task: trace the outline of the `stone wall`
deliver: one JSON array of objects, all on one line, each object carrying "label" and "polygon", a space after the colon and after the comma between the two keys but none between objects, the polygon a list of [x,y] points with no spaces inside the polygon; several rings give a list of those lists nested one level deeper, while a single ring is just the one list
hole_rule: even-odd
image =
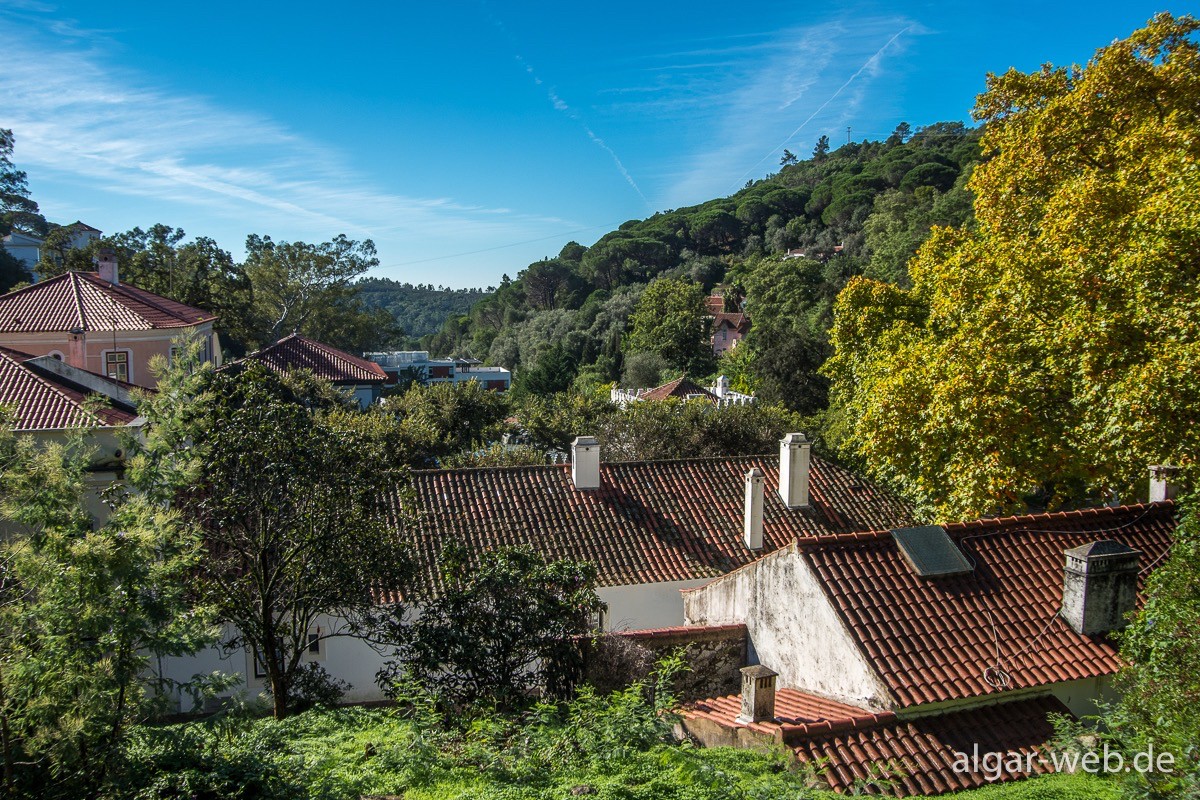
[{"label": "stone wall", "polygon": [[609,633],[589,642],[585,648],[584,679],[601,692],[608,692],[625,687],[648,676],[658,659],[680,649],[690,670],[677,675],[672,690],[679,701],[703,699],[738,693],[741,687],[740,668],[747,665],[747,629],[743,624],[698,627],[678,627]]}]

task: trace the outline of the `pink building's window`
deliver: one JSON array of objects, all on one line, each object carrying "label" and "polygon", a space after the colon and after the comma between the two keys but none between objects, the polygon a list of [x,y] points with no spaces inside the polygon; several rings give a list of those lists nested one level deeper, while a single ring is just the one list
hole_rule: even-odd
[{"label": "pink building's window", "polygon": [[127,382],[130,380],[129,362],[129,352],[121,350],[119,351],[105,351],[104,355],[105,365],[105,374],[110,378]]}]

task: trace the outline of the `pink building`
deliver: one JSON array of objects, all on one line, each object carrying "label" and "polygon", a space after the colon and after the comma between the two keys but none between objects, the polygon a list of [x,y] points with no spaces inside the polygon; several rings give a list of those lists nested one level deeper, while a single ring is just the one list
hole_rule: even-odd
[{"label": "pink building", "polygon": [[156,355],[171,358],[179,341],[194,335],[202,339],[202,358],[219,366],[221,359],[219,341],[213,329],[216,315],[119,282],[115,253],[101,251],[98,273],[70,272],[0,297],[0,345],[34,356],[48,355],[77,368],[152,389],[156,382],[149,368],[150,360]]}]

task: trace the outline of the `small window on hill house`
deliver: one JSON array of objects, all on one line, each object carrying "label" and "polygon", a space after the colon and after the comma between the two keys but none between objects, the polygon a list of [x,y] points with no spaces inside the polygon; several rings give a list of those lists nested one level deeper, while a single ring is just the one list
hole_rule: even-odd
[{"label": "small window on hill house", "polygon": [[320,654],[321,648],[320,649],[321,639],[319,633],[310,633],[308,636],[307,652],[311,654]]},{"label": "small window on hill house", "polygon": [[110,378],[127,382],[129,381],[129,355],[128,351],[119,351],[105,351],[104,355],[105,363],[105,374]]}]

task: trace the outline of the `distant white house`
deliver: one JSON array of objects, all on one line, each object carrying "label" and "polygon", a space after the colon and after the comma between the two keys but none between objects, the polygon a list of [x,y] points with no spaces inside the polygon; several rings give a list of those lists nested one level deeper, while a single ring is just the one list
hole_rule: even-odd
[{"label": "distant white house", "polygon": [[4,236],[2,240],[4,249],[32,272],[41,258],[41,247],[43,243],[43,239],[32,234],[13,230],[15,231]]},{"label": "distant white house", "polygon": [[445,383],[463,383],[476,379],[484,389],[503,391],[511,387],[511,372],[503,367],[483,366],[481,360],[466,358],[431,358],[428,351],[392,351],[367,353],[366,358],[383,368],[392,383],[405,379],[407,374],[424,384]]},{"label": "distant white house", "polygon": [[722,374],[711,387],[705,388],[700,386],[686,376],[681,377],[661,386],[649,389],[624,390],[616,386],[610,390],[610,402],[623,408],[631,403],[649,401],[662,401],[671,398],[687,401],[692,400],[708,401],[718,406],[751,404],[757,399],[753,396],[736,392],[730,389],[728,379]]}]

